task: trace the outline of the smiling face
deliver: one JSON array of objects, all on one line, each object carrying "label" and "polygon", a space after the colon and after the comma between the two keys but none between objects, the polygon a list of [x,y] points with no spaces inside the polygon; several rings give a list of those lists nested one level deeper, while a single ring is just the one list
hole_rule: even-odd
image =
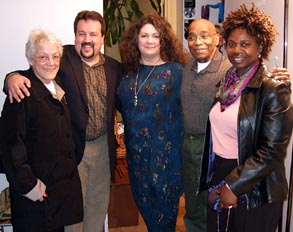
[{"label": "smiling face", "polygon": [[104,43],[104,36],[102,35],[101,28],[101,22],[89,19],[88,19],[86,20],[80,20],[77,24],[75,39],[75,49],[78,54],[88,63],[90,64],[94,64],[98,62],[99,60],[99,55],[101,48]]},{"label": "smiling face", "polygon": [[56,76],[59,69],[60,61],[60,56],[58,48],[55,44],[53,44],[48,41],[40,41],[35,47],[35,53],[33,57],[29,62],[35,74],[43,83],[47,84],[54,80]]},{"label": "smiling face", "polygon": [[234,29],[230,34],[227,40],[226,47],[226,49],[227,55],[230,61],[237,70],[238,74],[241,74],[247,68],[253,64],[258,60],[258,55],[261,51],[262,48],[257,43],[255,38],[249,35],[245,29]]},{"label": "smiling face", "polygon": [[212,60],[214,55],[217,50],[217,46],[219,42],[219,37],[216,31],[214,24],[213,24],[207,20],[202,19],[198,19],[194,21],[193,21],[188,28],[188,45],[190,52],[194,58],[196,58],[198,62],[203,63],[207,62],[211,60]]},{"label": "smiling face", "polygon": [[150,60],[158,59],[160,56],[160,34],[152,24],[145,24],[140,30],[139,34],[138,35],[138,48],[140,51],[142,59]]}]

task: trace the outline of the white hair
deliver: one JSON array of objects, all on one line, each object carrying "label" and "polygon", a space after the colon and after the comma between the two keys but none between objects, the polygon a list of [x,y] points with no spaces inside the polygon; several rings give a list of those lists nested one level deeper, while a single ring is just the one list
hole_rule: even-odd
[{"label": "white hair", "polygon": [[46,41],[50,42],[52,44],[56,45],[60,56],[61,57],[63,53],[63,48],[61,40],[56,37],[52,32],[46,30],[39,29],[31,31],[31,32],[28,39],[26,43],[25,55],[29,62],[32,59],[35,54],[36,50],[36,45]]}]

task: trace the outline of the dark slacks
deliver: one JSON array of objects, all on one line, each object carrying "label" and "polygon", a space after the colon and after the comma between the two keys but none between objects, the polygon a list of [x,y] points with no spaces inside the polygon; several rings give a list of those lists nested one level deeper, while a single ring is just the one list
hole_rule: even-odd
[{"label": "dark slacks", "polygon": [[[239,204],[237,208],[228,209],[224,209],[218,213],[210,208],[208,206],[207,219],[207,231],[210,232],[223,232],[227,231],[232,232],[275,232],[280,218],[282,213],[283,202],[276,202],[278,203],[266,204],[262,205],[259,207],[251,209],[248,209],[246,203]],[[226,159],[216,156],[215,165],[215,171],[212,183],[216,184],[225,178],[225,177],[237,164],[237,160],[232,160]]]}]

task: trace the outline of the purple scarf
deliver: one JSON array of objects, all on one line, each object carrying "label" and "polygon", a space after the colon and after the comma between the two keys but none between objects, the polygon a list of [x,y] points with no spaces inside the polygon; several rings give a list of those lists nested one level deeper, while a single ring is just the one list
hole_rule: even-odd
[{"label": "purple scarf", "polygon": [[226,107],[227,107],[235,102],[240,95],[243,90],[247,85],[250,80],[254,75],[255,74],[260,62],[258,61],[253,64],[254,65],[249,66],[245,72],[240,77],[237,72],[235,67],[233,67],[228,70],[226,75],[221,81],[220,87],[216,95],[216,97],[219,101],[221,105],[221,112],[225,111]]}]

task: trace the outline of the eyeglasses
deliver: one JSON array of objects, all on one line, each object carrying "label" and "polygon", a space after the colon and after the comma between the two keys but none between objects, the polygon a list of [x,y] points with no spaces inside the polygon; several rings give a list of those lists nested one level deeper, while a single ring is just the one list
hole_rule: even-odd
[{"label": "eyeglasses", "polygon": [[52,60],[53,60],[54,63],[59,63],[60,61],[60,56],[58,55],[49,56],[45,55],[39,55],[41,56],[37,56],[35,57],[37,61],[41,64],[45,64]]},{"label": "eyeglasses", "polygon": [[197,40],[198,39],[202,41],[203,42],[209,39],[214,35],[218,33],[217,32],[213,34],[203,33],[201,33],[198,35],[193,34],[189,34],[187,38],[188,42],[193,42]]}]

